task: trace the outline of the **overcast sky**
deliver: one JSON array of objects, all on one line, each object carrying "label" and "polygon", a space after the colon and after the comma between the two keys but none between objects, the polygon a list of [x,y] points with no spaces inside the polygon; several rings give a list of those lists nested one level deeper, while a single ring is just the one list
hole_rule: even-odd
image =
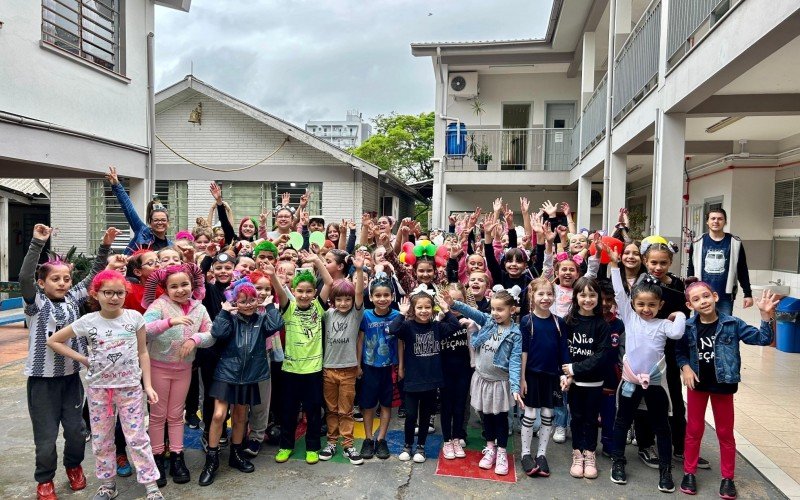
[{"label": "overcast sky", "polygon": [[311,119],[343,119],[347,109],[359,109],[367,120],[380,113],[417,113],[434,110],[434,77],[430,58],[411,57],[410,42],[459,41],[543,37],[546,31],[552,0],[235,0],[192,0],[190,13],[156,7],[156,89],[165,88],[189,74],[192,61],[196,77],[234,96],[273,114],[300,125]]}]

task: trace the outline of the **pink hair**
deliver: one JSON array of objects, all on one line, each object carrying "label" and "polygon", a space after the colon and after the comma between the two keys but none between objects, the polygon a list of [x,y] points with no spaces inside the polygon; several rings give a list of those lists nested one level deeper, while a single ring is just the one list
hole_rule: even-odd
[{"label": "pink hair", "polygon": [[194,235],[188,231],[179,231],[175,236],[175,240],[179,240],[184,239],[190,241],[194,241],[195,239]]},{"label": "pink hair", "polygon": [[345,279],[338,279],[332,284],[329,296],[329,299],[332,303],[336,298],[341,296],[355,298],[355,288],[353,284],[349,280]]},{"label": "pink hair", "polygon": [[712,287],[707,283],[703,281],[695,281],[688,285],[685,289],[685,297],[688,302],[689,300],[689,295],[690,291],[696,288],[700,287],[704,287],[710,291],[711,293],[715,293]]},{"label": "pink hair", "polygon": [[104,270],[98,273],[92,280],[90,287],[90,291],[95,294],[98,292],[101,287],[107,283],[118,281],[123,283],[126,291],[130,291],[130,285],[119,272],[110,270]]}]

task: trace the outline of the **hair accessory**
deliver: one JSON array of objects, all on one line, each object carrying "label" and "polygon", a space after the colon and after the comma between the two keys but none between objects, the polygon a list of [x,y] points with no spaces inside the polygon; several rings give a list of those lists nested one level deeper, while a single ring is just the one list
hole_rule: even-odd
[{"label": "hair accessory", "polygon": [[658,285],[660,284],[660,280],[651,274],[648,273],[643,275],[643,277],[640,282],[643,283]]},{"label": "hair accessory", "polygon": [[154,212],[167,212],[167,210],[165,206],[159,202],[152,204],[151,211]]},{"label": "hair accessory", "polygon": [[245,288],[251,288],[255,291],[255,287],[248,277],[244,277],[231,283],[224,293],[226,300],[230,303],[235,302],[236,298],[241,290]]},{"label": "hair accessory", "polygon": [[184,239],[190,241],[194,241],[195,239],[193,235],[188,231],[183,230],[185,231],[179,231],[175,236],[175,240],[179,240]]},{"label": "hair accessory", "polygon": [[640,252],[642,255],[646,254],[648,250],[651,246],[656,244],[660,244],[664,246],[666,250],[674,252],[670,244],[666,239],[661,236],[657,235],[651,235],[643,239],[640,246]]},{"label": "hair accessory", "polygon": [[375,288],[382,287],[387,287],[391,288],[391,281],[389,275],[385,272],[382,271],[375,274],[375,276],[371,282],[369,287],[371,293]]},{"label": "hair accessory", "polygon": [[410,294],[411,296],[419,294],[426,294],[432,297],[436,294],[435,293],[434,291],[429,289],[425,284],[419,284],[417,287],[412,290]]},{"label": "hair accessory", "polygon": [[493,287],[492,291],[496,293],[502,291],[506,291],[514,298],[516,302],[519,302],[521,293],[522,292],[521,288],[517,285],[515,285],[508,289],[505,289],[502,285],[498,284]]},{"label": "hair accessory", "polygon": [[235,264],[235,258],[230,255],[229,253],[225,252],[220,252],[213,258],[213,262],[215,263],[219,262],[220,263],[226,263],[230,262]]},{"label": "hair accessory", "polygon": [[283,210],[287,210],[291,212],[294,216],[296,210],[295,208],[289,205],[276,205],[274,212],[277,214],[279,211]]},{"label": "hair accessory", "polygon": [[584,259],[580,254],[576,254],[570,257],[570,254],[567,252],[560,252],[555,255],[555,262],[562,262],[566,260],[572,260],[575,264],[579,266],[583,263]]}]

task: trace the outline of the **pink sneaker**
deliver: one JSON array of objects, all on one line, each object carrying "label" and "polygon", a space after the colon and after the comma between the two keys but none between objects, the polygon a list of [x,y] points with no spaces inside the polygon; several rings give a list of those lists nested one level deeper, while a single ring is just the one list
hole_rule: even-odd
[{"label": "pink sneaker", "polygon": [[598,471],[596,465],[596,457],[595,452],[590,451],[586,450],[583,455],[584,459],[584,472],[583,477],[589,479],[595,479],[598,475]]},{"label": "pink sneaker", "polygon": [[570,475],[576,478],[580,478],[584,477],[584,458],[580,451],[581,450],[573,450],[572,461],[572,465],[570,469]]},{"label": "pink sneaker", "polygon": [[444,458],[450,460],[454,459],[456,455],[455,456],[454,447],[452,441],[448,441],[444,443],[443,448],[443,454]]},{"label": "pink sneaker", "polygon": [[496,452],[494,447],[487,447],[482,450],[483,456],[479,463],[480,468],[488,470],[492,468],[495,464]]},{"label": "pink sneaker", "polygon": [[508,459],[507,453],[505,449],[499,448],[496,455],[495,474],[500,475],[507,475],[509,470]]},{"label": "pink sneaker", "polygon": [[459,440],[457,439],[453,439],[452,441],[453,451],[454,449],[454,454],[456,458],[465,458],[466,454]]}]

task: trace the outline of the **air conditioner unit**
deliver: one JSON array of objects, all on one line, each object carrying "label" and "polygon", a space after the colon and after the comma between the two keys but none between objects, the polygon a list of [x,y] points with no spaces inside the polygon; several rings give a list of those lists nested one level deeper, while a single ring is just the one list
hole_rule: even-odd
[{"label": "air conditioner unit", "polygon": [[469,99],[477,97],[478,93],[478,76],[477,72],[461,72],[457,73],[450,73],[448,79],[448,94],[460,98]]}]

